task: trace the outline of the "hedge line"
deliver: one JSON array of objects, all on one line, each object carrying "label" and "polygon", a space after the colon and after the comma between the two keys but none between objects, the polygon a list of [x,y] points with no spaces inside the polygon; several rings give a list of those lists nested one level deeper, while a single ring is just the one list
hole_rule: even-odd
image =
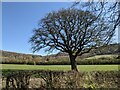
[{"label": "hedge line", "polygon": [[[20,64],[35,65],[70,65],[70,61],[68,60],[58,60],[44,61],[38,61],[30,60],[26,61],[22,60],[18,60],[14,61],[15,60],[12,60],[8,61],[3,61],[0,63],[5,64]],[[77,60],[77,64],[80,65],[98,65],[113,64],[120,64],[120,59],[86,59],[82,60]]]},{"label": "hedge line", "polygon": [[[103,88],[101,89],[108,88],[106,89],[115,88],[119,88],[120,82],[120,72],[116,71],[103,71],[85,72],[65,71],[47,71],[43,70],[29,71],[30,70],[22,71],[23,70],[18,71],[14,70],[10,70],[8,71],[4,70],[2,76],[3,74],[4,82],[6,82],[6,86],[3,87],[8,89],[11,88],[17,89],[15,88],[22,88],[23,90],[27,88],[36,88],[40,90],[61,90],[61,88],[72,90],[74,90],[82,88],[88,88],[89,90],[94,89]],[[33,80],[33,81],[30,80],[34,79]],[[35,79],[36,78],[38,79]]]}]

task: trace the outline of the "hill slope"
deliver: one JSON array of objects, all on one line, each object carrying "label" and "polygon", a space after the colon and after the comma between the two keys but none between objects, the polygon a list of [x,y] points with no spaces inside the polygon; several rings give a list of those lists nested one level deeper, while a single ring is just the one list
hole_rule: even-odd
[{"label": "hill slope", "polygon": [[5,51],[2,50],[1,53],[2,51],[2,59],[5,60],[32,60],[41,59],[42,56],[40,55],[38,55],[26,54],[13,52]]},{"label": "hill slope", "polygon": [[[45,64],[69,64],[70,62],[69,63],[69,58],[67,53],[60,53],[52,55],[46,56],[35,55],[29,54],[16,53],[14,52],[2,51],[2,57],[1,56],[0,58],[2,58],[2,64],[3,63],[14,63],[18,64],[16,63],[21,64],[33,64],[35,63],[42,64],[40,63]],[[116,54],[117,55],[119,54],[119,50],[120,44],[111,44],[113,45],[109,45],[102,47],[94,49],[93,49],[88,53],[83,54],[82,56],[78,56],[77,61],[81,61],[78,63],[81,64],[81,62],[87,64],[85,63],[90,62],[90,64],[93,62],[95,62],[99,63],[99,61],[103,63],[104,62],[110,63],[112,60],[111,61],[108,59],[112,59],[108,57],[111,57],[112,55],[113,59],[112,57],[114,63],[118,63],[117,62],[115,59],[114,61],[114,54],[116,59]],[[97,58],[95,57],[98,55],[104,55],[102,56],[104,57],[98,56],[97,59],[98,57],[101,59],[99,60],[92,61]],[[87,60],[87,61],[83,59],[87,59],[88,58],[92,60]],[[103,58],[104,60],[104,61],[102,60]],[[90,58],[91,57],[93,58]]]},{"label": "hill slope", "polygon": [[[93,56],[98,55],[102,55],[115,54],[120,54],[120,44],[112,44],[105,46],[94,49],[93,49],[88,53],[83,54],[81,57],[82,58],[83,57],[84,58]],[[69,54],[65,53],[60,52],[60,53],[54,55],[50,55],[54,57],[55,56],[69,56],[67,55]]]}]

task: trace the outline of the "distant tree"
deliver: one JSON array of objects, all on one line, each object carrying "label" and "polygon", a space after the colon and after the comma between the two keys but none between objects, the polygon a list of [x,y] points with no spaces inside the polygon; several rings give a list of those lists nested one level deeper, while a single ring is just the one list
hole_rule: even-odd
[{"label": "distant tree", "polygon": [[34,30],[34,34],[33,35],[30,39],[30,42],[32,46],[32,50],[35,52],[36,51],[38,51],[43,48],[47,48],[48,51],[51,51],[55,49],[62,51],[60,52],[64,52],[68,53],[70,59],[71,65],[71,69],[77,71],[77,67],[76,60],[77,56],[89,52],[92,48],[102,46],[106,44],[108,44],[110,36],[110,29],[102,19],[93,14],[88,11],[84,11],[74,8],[72,9],[62,9],[58,11],[54,12],[52,12],[47,15],[40,21],[39,28]]}]

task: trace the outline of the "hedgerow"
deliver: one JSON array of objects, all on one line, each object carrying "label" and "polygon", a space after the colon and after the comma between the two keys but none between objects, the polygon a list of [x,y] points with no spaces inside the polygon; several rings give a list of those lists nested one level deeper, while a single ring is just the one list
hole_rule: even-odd
[{"label": "hedgerow", "polygon": [[[44,60],[4,60],[0,63],[5,64],[19,64],[34,65],[70,65],[70,63],[69,58],[59,58],[55,59],[53,58],[48,61]],[[77,60],[76,60],[78,65],[97,65],[112,64],[120,64],[120,58],[114,57],[116,58],[103,57],[102,58],[98,58],[86,59],[77,58]]]},{"label": "hedgerow", "polygon": [[74,90],[82,88],[92,89],[105,88],[109,89],[113,88],[115,89],[119,88],[120,71],[100,71],[88,72],[84,72],[66,71],[55,71],[35,70],[34,71],[26,70],[22,71],[22,70],[17,71],[15,70],[3,70],[2,77],[3,78],[2,81],[4,82],[3,87],[3,88],[7,88],[7,89],[11,88],[16,89],[21,88],[19,89],[34,88],[45,90],[55,90],[53,89],[62,90],[63,88],[65,89]]}]

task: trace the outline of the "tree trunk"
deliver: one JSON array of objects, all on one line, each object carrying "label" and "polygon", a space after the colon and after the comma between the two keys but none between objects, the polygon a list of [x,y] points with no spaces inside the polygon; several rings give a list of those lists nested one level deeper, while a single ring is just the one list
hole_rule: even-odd
[{"label": "tree trunk", "polygon": [[75,58],[76,60],[76,57],[72,55],[69,55],[70,60],[71,64],[71,70],[78,71],[77,68],[77,64]]}]

